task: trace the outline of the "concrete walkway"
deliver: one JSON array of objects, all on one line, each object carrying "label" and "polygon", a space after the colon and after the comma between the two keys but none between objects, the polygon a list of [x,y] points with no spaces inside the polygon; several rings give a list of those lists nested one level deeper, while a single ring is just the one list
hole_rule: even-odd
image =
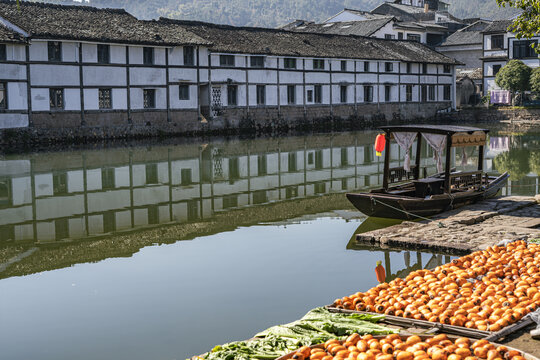
[{"label": "concrete walkway", "polygon": [[498,244],[505,240],[530,239],[540,238],[540,194],[535,197],[519,197],[515,196],[492,199],[459,208],[439,215],[432,218],[433,221],[408,222],[369,232],[357,234],[356,239],[359,244],[378,244],[383,247],[403,247],[413,249],[427,249],[456,254],[464,254]]}]

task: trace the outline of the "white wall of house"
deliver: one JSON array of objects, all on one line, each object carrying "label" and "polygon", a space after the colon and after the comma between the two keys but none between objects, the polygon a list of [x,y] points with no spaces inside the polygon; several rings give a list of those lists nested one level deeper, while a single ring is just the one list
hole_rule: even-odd
[{"label": "white wall of house", "polygon": [[461,67],[466,68],[482,68],[482,62],[481,58],[483,57],[482,46],[481,44],[473,44],[471,45],[447,46],[437,47],[436,50],[451,58],[453,58],[462,63]]}]

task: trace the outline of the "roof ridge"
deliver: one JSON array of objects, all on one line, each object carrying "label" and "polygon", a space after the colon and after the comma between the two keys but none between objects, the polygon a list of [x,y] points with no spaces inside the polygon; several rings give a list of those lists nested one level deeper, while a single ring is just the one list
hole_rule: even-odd
[{"label": "roof ridge", "polygon": [[335,37],[345,37],[361,39],[373,42],[406,42],[422,44],[412,40],[404,40],[380,38],[351,34],[346,35],[327,33],[321,33],[301,31],[296,31],[284,29],[280,29],[259,27],[238,26],[223,24],[217,24],[194,20],[171,19],[171,18],[160,17],[158,21],[166,23],[175,23],[179,25],[194,25],[207,26],[216,28],[236,30],[258,31],[265,32],[285,33],[290,34],[304,34],[312,36],[318,36],[330,38]]},{"label": "roof ridge", "polygon": [[[60,9],[74,9],[81,10],[98,12],[105,11],[128,15],[137,18],[128,12],[123,8],[101,8],[93,6],[87,5],[69,5],[50,3],[39,0],[40,1],[34,1],[20,0],[20,6],[33,6],[45,8]],[[12,5],[17,5],[17,0],[0,0],[0,4],[1,3]]]}]

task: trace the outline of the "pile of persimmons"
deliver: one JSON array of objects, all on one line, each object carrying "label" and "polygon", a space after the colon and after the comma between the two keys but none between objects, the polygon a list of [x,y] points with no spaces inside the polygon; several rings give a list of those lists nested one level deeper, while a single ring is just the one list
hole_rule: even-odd
[{"label": "pile of persimmons", "polygon": [[424,340],[416,335],[405,337],[395,334],[389,335],[380,339],[375,338],[371,335],[361,336],[355,333],[347,338],[345,342],[334,339],[326,341],[322,346],[312,348],[305,346],[297,350],[291,358],[295,360],[426,360],[476,360],[480,359],[495,360],[524,360],[523,354],[519,351],[509,349],[505,346],[497,346],[485,340],[478,340],[473,342],[469,339],[463,337],[451,340],[444,334],[437,335]]},{"label": "pile of persimmons", "polygon": [[405,279],[397,278],[387,283],[382,283],[365,292],[360,292],[334,301],[334,307],[352,310],[372,312],[465,327],[485,331],[497,331],[519,320],[540,306],[540,244],[528,243],[524,241],[517,241],[504,246],[492,246],[483,251],[477,251],[431,270],[420,270],[410,273]]}]

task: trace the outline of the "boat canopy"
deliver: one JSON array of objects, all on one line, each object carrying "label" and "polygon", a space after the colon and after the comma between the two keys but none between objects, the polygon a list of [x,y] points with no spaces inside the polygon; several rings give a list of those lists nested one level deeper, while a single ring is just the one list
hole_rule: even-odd
[{"label": "boat canopy", "polygon": [[446,145],[450,147],[483,146],[486,143],[486,136],[489,131],[488,129],[484,129],[464,126],[444,125],[400,125],[398,126],[390,126],[380,127],[380,129],[386,132],[393,139],[392,134],[398,132],[414,132],[426,134],[436,134],[449,136],[450,143]]},{"label": "boat canopy", "polygon": [[[419,180],[420,176],[420,150],[423,137],[433,149],[437,165],[438,172],[444,173],[444,187],[446,192],[450,193],[451,180],[450,161],[450,148],[472,146],[478,147],[478,170],[470,175],[481,176],[483,168],[483,163],[484,147],[489,130],[474,127],[450,125],[399,125],[395,126],[384,126],[379,128],[386,133],[386,145],[384,170],[383,179],[383,189],[389,189],[387,184],[412,179]],[[405,161],[403,167],[395,168],[390,168],[390,141],[391,139],[396,141],[400,147],[405,151]],[[410,165],[410,150],[415,138],[417,139],[417,145],[416,164]],[[444,172],[442,162],[443,152],[446,148],[446,155]]]}]

